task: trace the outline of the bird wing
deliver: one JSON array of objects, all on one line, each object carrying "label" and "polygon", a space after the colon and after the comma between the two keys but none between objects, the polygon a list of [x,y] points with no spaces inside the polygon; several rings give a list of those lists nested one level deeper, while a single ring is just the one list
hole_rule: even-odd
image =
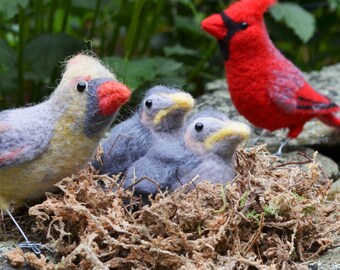
[{"label": "bird wing", "polygon": [[139,159],[131,165],[128,171],[126,179],[125,188],[131,185],[131,181],[136,175],[137,179],[142,181],[135,185],[135,194],[155,194],[159,191],[157,184],[161,190],[169,189],[173,186],[173,182],[179,181],[180,176],[177,175],[180,168],[187,161],[186,159],[187,155],[185,149],[183,149],[175,142],[169,142],[165,141],[152,147],[145,156]]},{"label": "bird wing", "polygon": [[31,119],[29,115],[30,108],[25,108],[23,109],[19,109],[0,112],[0,169],[19,164],[33,159],[43,152],[46,149],[53,134],[53,129],[51,121],[32,122],[32,119],[36,119],[34,114]]},{"label": "bird wing", "polygon": [[138,119],[139,115],[135,115],[127,120],[115,126],[110,130],[110,134],[108,138],[104,140],[102,144],[103,150],[102,158],[103,164],[100,168],[101,173],[117,174],[121,172],[125,172],[132,163],[141,157],[145,155],[151,144],[151,132],[140,124]]},{"label": "bird wing", "polygon": [[296,96],[297,96],[297,103],[296,108],[300,113],[313,114],[327,114],[340,110],[340,108],[333,102],[327,97],[315,91],[309,84],[305,83],[303,87],[299,89]]},{"label": "bird wing", "polygon": [[326,114],[339,110],[338,106],[330,100],[313,89],[304,79],[301,71],[290,62],[283,58],[275,67],[271,69],[272,75],[267,88],[267,93],[273,102],[287,113],[314,114]]},{"label": "bird wing", "polygon": [[[129,188],[133,186],[135,190],[135,194],[139,195],[143,195],[147,197],[150,194],[157,194],[158,190],[157,184],[159,180],[157,176],[161,173],[163,173],[164,165],[157,169],[154,165],[154,160],[148,157],[144,156],[139,159],[133,163],[127,172],[127,175],[123,185],[124,188]],[[164,178],[166,176],[163,174]],[[134,185],[133,183],[138,183]]]}]

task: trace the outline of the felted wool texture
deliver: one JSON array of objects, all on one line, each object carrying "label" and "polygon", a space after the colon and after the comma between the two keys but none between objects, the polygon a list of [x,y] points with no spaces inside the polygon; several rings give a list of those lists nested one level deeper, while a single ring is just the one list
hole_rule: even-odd
[{"label": "felted wool texture", "polygon": [[102,142],[103,153],[101,157],[102,161],[102,164],[94,160],[91,164],[103,174],[117,174],[123,172],[136,160],[145,155],[147,151],[153,143],[154,139],[151,130],[140,123],[140,117],[138,113],[135,113],[132,117],[117,125],[110,130],[109,137]]},{"label": "felted wool texture", "polygon": [[[109,137],[102,142],[103,152],[101,156],[102,164],[94,160],[91,164],[103,174],[117,174],[126,171],[134,161],[145,155],[148,150],[155,144],[165,140],[169,141],[177,139],[185,117],[192,107],[194,102],[192,97],[188,94],[178,89],[169,88],[165,86],[156,86],[147,91],[135,114],[130,118],[112,128]],[[163,112],[160,122],[155,122],[155,117]],[[145,104],[147,100],[152,102],[152,105],[149,109]],[[175,102],[171,97],[176,97]]]},{"label": "felted wool texture", "polygon": [[[246,125],[242,123],[230,120],[223,114],[214,110],[208,110],[200,112],[188,119],[183,136],[186,147],[196,154],[202,156],[202,162],[191,171],[189,175],[189,179],[198,175],[200,180],[209,180],[214,183],[223,183],[234,178],[235,174],[234,163],[234,157],[237,146],[246,138],[250,135],[250,128]],[[217,137],[217,140],[213,142],[212,146],[208,147],[206,143],[208,138],[212,135],[220,133],[222,135]],[[197,130],[195,127],[198,123],[203,126],[202,130]],[[173,189],[179,185],[177,184],[171,188]]]},{"label": "felted wool texture", "polygon": [[[130,96],[130,92],[127,87],[108,78],[103,78],[101,79],[94,79],[88,82],[89,91],[87,92],[88,98],[85,116],[84,125],[84,131],[85,135],[89,137],[96,136],[98,132],[106,129],[112,122],[114,117],[118,111],[121,106],[128,100]],[[111,93],[113,88],[115,90]]]},{"label": "felted wool texture", "polygon": [[[0,132],[0,169],[8,166],[12,166],[33,159],[44,151],[53,135],[53,127],[55,119],[50,111],[50,102],[46,102],[32,107],[22,108],[0,112],[0,124],[4,127]],[[40,117],[40,121],[32,121],[32,119],[36,119]],[[58,118],[62,112],[59,112],[59,115],[55,112]]]},{"label": "felted wool texture", "polygon": [[[112,121],[114,114],[99,117],[98,108],[91,100],[96,99],[98,84],[112,80],[119,85],[115,80],[115,76],[94,58],[86,55],[77,55],[68,61],[62,80],[50,98],[44,102],[35,106],[4,111],[0,113],[0,152],[0,209],[6,209],[11,201],[19,202],[27,198],[33,198],[41,196],[46,191],[52,189],[53,184],[65,177],[75,173],[86,165],[90,158],[94,153],[105,130]],[[77,85],[80,80],[88,83],[86,90],[82,92],[77,91]],[[100,123],[96,131],[92,128],[96,120],[105,121],[105,125]],[[91,129],[90,136],[86,135],[87,129]]]},{"label": "felted wool texture", "polygon": [[146,179],[143,180],[133,186],[134,194],[141,195],[144,200],[147,200],[148,195],[154,195],[159,192],[159,190],[165,191],[166,190],[173,191],[174,187],[181,185],[182,178],[183,179],[189,178],[188,174],[202,162],[202,158],[186,148],[182,138],[179,138],[178,141],[164,141],[158,144],[156,144],[142,157],[132,164],[128,170],[122,187],[127,188],[140,179],[146,177],[156,182],[159,186],[159,188],[152,182]]},{"label": "felted wool texture", "polygon": [[[144,97],[138,109],[139,112],[142,116],[144,112],[145,117],[142,117],[142,121],[144,125],[150,128],[155,135],[158,140],[164,137],[172,137],[180,135],[178,133],[184,122],[185,117],[189,111],[193,108],[194,104],[194,100],[191,95],[179,89],[166,87],[166,86],[159,85],[153,87],[146,92]],[[178,104],[173,100],[171,100],[171,94],[180,95],[181,97],[181,101],[184,104]],[[162,110],[166,111],[164,116],[158,124],[153,121]],[[151,108],[147,108],[144,103],[148,100],[152,100],[153,104]]]},{"label": "felted wool texture", "polygon": [[[215,14],[205,19],[202,23],[202,28],[212,35],[218,40],[224,55],[229,55],[225,63],[226,75],[232,100],[238,111],[254,125],[271,131],[282,128],[289,127],[288,137],[293,138],[298,136],[306,122],[315,117],[327,124],[339,128],[340,119],[334,115],[340,108],[326,97],[317,92],[305,81],[301,72],[293,63],[286,59],[270,40],[263,18],[263,13],[276,2],[272,0],[242,0],[232,4],[220,14]],[[224,25],[223,16],[229,26],[230,30]],[[242,28],[241,23],[245,23],[249,26]],[[234,34],[227,37],[228,32]],[[223,41],[228,41],[224,45]]]},{"label": "felted wool texture", "polygon": [[[115,74],[114,74],[100,62],[100,60],[92,56],[82,54],[78,54],[70,59],[64,63],[65,68],[63,73],[62,78],[56,90],[52,94],[51,99],[55,99],[55,103],[63,103],[67,99],[72,99],[73,106],[77,107],[82,100],[77,99],[76,91],[65,91],[65,89],[69,89],[74,88],[74,82],[82,80],[87,81],[92,79],[105,78],[111,79],[117,81]],[[77,101],[79,102],[77,105]]]},{"label": "felted wool texture", "polygon": [[[124,184],[125,188],[130,187],[133,183],[138,181],[133,187],[136,195],[141,195],[146,200],[148,195],[155,194],[160,190],[168,190],[171,192],[182,185],[188,183],[196,177],[195,183],[205,180],[209,180],[214,183],[223,183],[234,178],[235,174],[234,163],[234,155],[236,148],[243,140],[238,136],[238,131],[236,128],[234,136],[222,137],[208,150],[205,146],[205,140],[211,135],[223,130],[231,124],[235,125],[236,122],[230,120],[223,114],[214,110],[205,110],[190,117],[182,130],[182,136],[176,141],[169,142],[165,141],[159,144],[155,144],[144,156],[132,164],[128,171]],[[242,132],[244,128],[249,134],[250,130],[245,124],[237,123]],[[139,180],[144,177],[151,179],[159,184],[159,188],[153,183],[145,179],[140,182]],[[198,122],[203,125],[203,129],[198,131],[194,128]],[[192,184],[189,189],[195,187]]]}]

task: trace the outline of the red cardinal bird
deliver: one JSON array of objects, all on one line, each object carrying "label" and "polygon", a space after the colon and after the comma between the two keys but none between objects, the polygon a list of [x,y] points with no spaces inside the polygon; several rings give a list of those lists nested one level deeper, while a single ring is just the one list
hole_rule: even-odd
[{"label": "red cardinal bird", "polygon": [[301,132],[305,123],[315,117],[328,125],[340,128],[340,118],[336,117],[334,113],[340,110],[338,106],[326,97],[317,92],[305,81],[301,72],[297,67],[283,56],[270,40],[264,23],[263,14],[276,0],[241,0],[231,5],[221,13],[212,15],[202,21],[202,28],[218,40],[225,63],[226,75],[232,100],[238,111],[254,125],[272,131],[285,127],[289,127],[288,138],[296,138]]}]

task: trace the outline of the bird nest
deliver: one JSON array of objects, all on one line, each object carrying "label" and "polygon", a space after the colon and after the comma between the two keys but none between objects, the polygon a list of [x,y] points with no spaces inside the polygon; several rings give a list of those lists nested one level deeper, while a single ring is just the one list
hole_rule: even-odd
[{"label": "bird nest", "polygon": [[308,162],[301,168],[292,162],[283,164],[266,150],[265,145],[238,151],[236,160],[237,176],[233,181],[223,186],[206,182],[198,184],[190,192],[185,185],[172,194],[160,193],[152,200],[150,205],[139,206],[141,200],[133,195],[133,189],[123,190],[117,183],[118,178],[97,175],[89,168],[70,178],[65,178],[56,185],[62,190],[61,194],[49,194],[43,203],[30,208],[29,212],[36,220],[36,230],[45,234],[49,248],[54,252],[53,256],[47,257],[17,251],[7,256],[11,259],[19,255],[35,269],[211,269],[220,267],[227,269],[300,269],[330,247],[335,239],[339,238],[340,219],[339,196],[328,201],[327,192],[331,184],[314,158],[306,156]]}]

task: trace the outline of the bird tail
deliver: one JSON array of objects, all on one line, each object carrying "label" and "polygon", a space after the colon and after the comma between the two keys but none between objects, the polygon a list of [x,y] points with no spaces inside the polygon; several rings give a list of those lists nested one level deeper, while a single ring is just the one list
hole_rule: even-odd
[{"label": "bird tail", "polygon": [[326,115],[322,115],[318,116],[319,120],[326,124],[326,125],[334,127],[338,129],[340,129],[340,118],[333,114],[324,114]]}]

